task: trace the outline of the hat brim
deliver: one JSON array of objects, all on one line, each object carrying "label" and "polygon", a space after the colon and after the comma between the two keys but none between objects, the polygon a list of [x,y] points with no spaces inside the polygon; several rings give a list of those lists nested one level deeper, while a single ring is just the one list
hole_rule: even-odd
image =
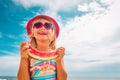
[{"label": "hat brim", "polygon": [[26,29],[27,29],[27,32],[28,36],[31,35],[31,27],[34,20],[41,18],[45,18],[50,20],[54,23],[55,27],[56,38],[58,38],[59,34],[59,29],[60,31],[58,23],[55,21],[56,20],[51,17],[46,15],[38,15],[34,17],[28,21]]}]

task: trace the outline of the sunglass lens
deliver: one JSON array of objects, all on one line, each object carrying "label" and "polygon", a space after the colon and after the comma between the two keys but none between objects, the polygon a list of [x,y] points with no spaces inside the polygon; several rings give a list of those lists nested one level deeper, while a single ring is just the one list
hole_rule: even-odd
[{"label": "sunglass lens", "polygon": [[35,22],[34,27],[39,28],[42,26],[42,23],[36,23]]},{"label": "sunglass lens", "polygon": [[46,29],[50,29],[52,26],[52,24],[50,23],[46,23],[44,24],[46,28]]}]

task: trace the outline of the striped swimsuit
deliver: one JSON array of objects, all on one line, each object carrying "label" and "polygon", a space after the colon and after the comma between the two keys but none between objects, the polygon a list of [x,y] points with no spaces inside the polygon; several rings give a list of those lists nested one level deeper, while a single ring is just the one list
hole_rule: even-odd
[{"label": "striped swimsuit", "polygon": [[56,70],[56,62],[55,58],[59,57],[58,56],[58,53],[57,55],[56,51],[45,52],[41,52],[37,50],[34,48],[30,47],[30,52],[28,53],[29,57],[30,67],[30,72],[31,80],[57,80],[56,77],[57,77]]},{"label": "striped swimsuit", "polygon": [[30,59],[30,70],[31,76],[31,80],[57,80],[56,77],[56,62],[57,61],[53,60],[42,61],[31,58]]}]

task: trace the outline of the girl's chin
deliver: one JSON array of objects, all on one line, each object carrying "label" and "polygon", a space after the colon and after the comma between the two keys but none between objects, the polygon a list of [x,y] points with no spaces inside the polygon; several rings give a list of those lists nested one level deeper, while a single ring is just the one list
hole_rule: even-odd
[{"label": "girl's chin", "polygon": [[45,40],[43,41],[50,40],[46,37],[41,37],[39,38],[37,39],[39,40],[43,40],[41,41]]},{"label": "girl's chin", "polygon": [[38,38],[48,38],[48,36],[46,35],[39,35]]},{"label": "girl's chin", "polygon": [[39,40],[49,40],[49,37],[46,35],[38,35],[36,38]]}]

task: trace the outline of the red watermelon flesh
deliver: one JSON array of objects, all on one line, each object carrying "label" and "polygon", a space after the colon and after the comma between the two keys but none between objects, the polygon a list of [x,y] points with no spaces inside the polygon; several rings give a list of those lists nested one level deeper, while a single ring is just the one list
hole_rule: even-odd
[{"label": "red watermelon flesh", "polygon": [[30,46],[29,48],[30,50],[28,54],[29,56],[35,59],[42,60],[47,60],[54,59],[58,57],[58,55],[55,50],[53,51],[48,52],[40,51],[36,50],[38,49],[33,48]]}]

